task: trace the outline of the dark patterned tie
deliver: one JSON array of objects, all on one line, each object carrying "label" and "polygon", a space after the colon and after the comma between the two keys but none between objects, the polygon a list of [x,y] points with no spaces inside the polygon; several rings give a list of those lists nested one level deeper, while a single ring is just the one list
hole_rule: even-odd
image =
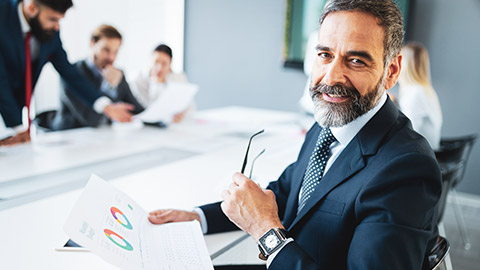
[{"label": "dark patterned tie", "polygon": [[304,207],[311,194],[322,178],[326,164],[330,156],[330,145],[336,140],[329,128],[324,128],[319,135],[315,148],[310,158],[306,171],[302,184],[301,189],[301,196],[299,200],[299,206],[297,210],[297,214]]}]

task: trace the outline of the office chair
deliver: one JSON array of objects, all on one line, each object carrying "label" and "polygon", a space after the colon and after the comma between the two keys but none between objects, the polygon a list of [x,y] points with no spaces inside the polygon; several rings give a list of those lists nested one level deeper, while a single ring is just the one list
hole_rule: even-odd
[{"label": "office chair", "polygon": [[444,164],[440,165],[441,172],[442,178],[442,187],[441,194],[438,205],[438,210],[437,225],[442,221],[445,210],[446,203],[448,194],[452,186],[453,181],[464,167],[463,164],[458,164],[452,163],[450,164]]},{"label": "office chair", "polygon": [[[442,139],[440,143],[440,149],[435,152],[436,157],[442,171],[443,183],[441,188],[448,188],[445,192],[452,191],[452,201],[456,218],[457,224],[463,240],[465,249],[468,250],[471,245],[464,219],[457,200],[456,187],[463,178],[467,162],[474,144],[477,139],[477,134],[476,134],[466,136],[457,138],[446,139]],[[439,222],[441,219],[444,211],[445,201],[439,201],[444,204],[439,208],[443,212],[439,212]],[[441,191],[446,201],[446,195],[443,190]]]},{"label": "office chair", "polygon": [[50,110],[41,113],[37,115],[36,116],[32,122],[32,124],[35,124],[38,128],[39,130],[43,132],[47,132],[52,130],[52,125],[53,119],[54,119],[57,112],[56,110]]},{"label": "office chair", "polygon": [[444,262],[448,254],[450,249],[450,245],[447,239],[441,236],[438,236],[436,245],[434,246],[428,256],[429,269],[433,270],[437,270]]}]

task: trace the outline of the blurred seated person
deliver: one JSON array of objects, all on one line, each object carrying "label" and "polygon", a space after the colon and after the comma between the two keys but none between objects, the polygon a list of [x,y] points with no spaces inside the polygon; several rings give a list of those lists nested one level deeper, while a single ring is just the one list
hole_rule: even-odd
[{"label": "blurred seated person", "polygon": [[318,43],[318,30],[315,30],[309,35],[305,50],[305,54],[304,61],[303,70],[305,74],[308,78],[305,86],[303,95],[299,101],[300,106],[303,112],[313,116],[314,110],[314,104],[310,95],[310,88],[312,68],[316,54],[316,47]]},{"label": "blurred seated person", "polygon": [[434,150],[439,148],[441,135],[442,119],[442,112],[438,97],[431,83],[430,74],[430,68],[428,52],[421,44],[413,42],[408,42],[402,49],[402,69],[399,78],[399,84],[398,103],[401,111],[411,120],[414,130],[426,138],[430,145]]},{"label": "blurred seated person", "polygon": [[[171,69],[172,57],[173,59],[172,49],[168,46],[164,44],[159,44],[154,50],[152,56],[152,65],[148,71],[140,73],[135,80],[132,89],[134,94],[139,102],[146,108],[159,98],[166,89],[169,83],[173,82],[178,83],[188,83],[188,79],[184,73],[174,73]],[[193,104],[184,111],[174,115],[173,122],[177,123],[184,119],[185,115],[193,110],[195,104]]]},{"label": "blurred seated person", "polygon": [[[137,101],[133,95],[122,71],[113,66],[122,42],[122,37],[118,30],[109,25],[100,25],[92,34],[90,43],[91,53],[90,57],[75,63],[76,68],[103,94],[107,96],[115,102],[123,102],[130,105],[131,113],[137,114],[144,110],[143,106]],[[67,83],[63,82],[63,88],[61,92],[61,102],[60,109],[53,121],[52,128],[55,130],[61,130],[84,127],[95,127],[112,123],[110,119],[99,113],[82,103],[78,97],[74,95]]]}]

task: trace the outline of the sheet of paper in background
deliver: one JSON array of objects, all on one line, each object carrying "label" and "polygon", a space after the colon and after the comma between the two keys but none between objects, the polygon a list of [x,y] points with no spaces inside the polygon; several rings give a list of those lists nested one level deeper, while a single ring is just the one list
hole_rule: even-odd
[{"label": "sheet of paper in background", "polygon": [[199,223],[195,221],[191,222],[173,223],[162,225],[153,225],[148,220],[148,213],[126,195],[97,176],[92,175],[85,189],[78,200],[64,226],[64,230],[71,239],[108,262],[122,269],[213,269],[212,263],[210,259],[200,227]]},{"label": "sheet of paper in background", "polygon": [[167,86],[165,91],[160,95],[158,99],[148,106],[146,110],[134,117],[143,121],[152,123],[161,121],[169,124],[175,114],[185,111],[192,103],[195,95],[198,91],[198,85],[187,83],[178,83],[170,82]]}]

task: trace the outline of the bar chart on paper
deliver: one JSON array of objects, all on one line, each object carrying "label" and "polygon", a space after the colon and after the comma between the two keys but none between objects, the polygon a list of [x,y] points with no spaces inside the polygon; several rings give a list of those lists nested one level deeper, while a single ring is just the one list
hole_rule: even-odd
[{"label": "bar chart on paper", "polygon": [[73,209],[64,227],[66,232],[75,242],[88,249],[108,262],[123,269],[213,269],[199,224],[197,221],[191,222],[173,223],[161,225],[153,225],[147,220],[148,213],[126,195],[113,187],[97,176],[92,175],[85,189]]}]

